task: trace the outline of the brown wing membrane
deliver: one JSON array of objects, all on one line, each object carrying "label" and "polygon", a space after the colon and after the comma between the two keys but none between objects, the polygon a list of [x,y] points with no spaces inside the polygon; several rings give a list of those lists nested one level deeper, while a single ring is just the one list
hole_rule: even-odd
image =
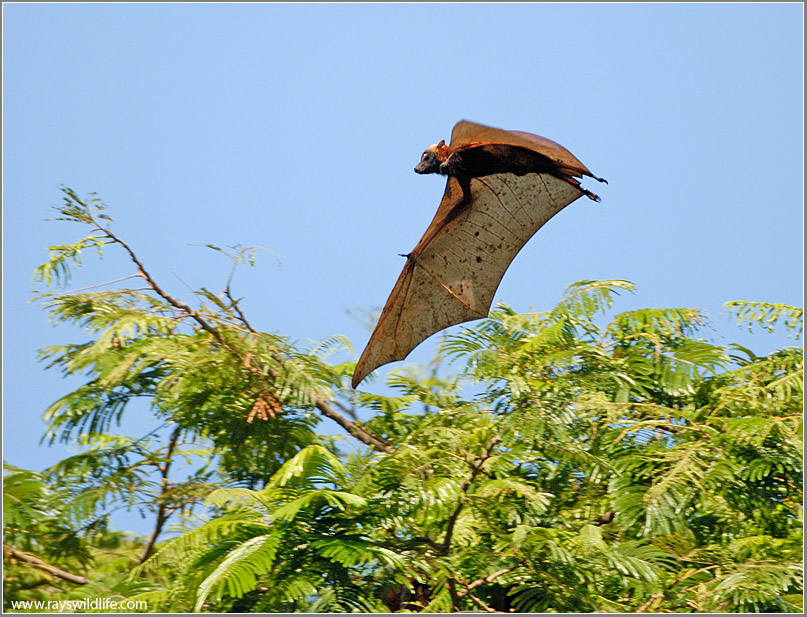
[{"label": "brown wing membrane", "polygon": [[579,176],[585,175],[600,180],[589,171],[587,167],[565,148],[552,140],[526,132],[503,130],[466,121],[461,121],[453,128],[450,147],[451,151],[459,151],[487,144],[498,144],[522,147],[539,153],[559,164],[564,170],[572,175]]},{"label": "brown wing membrane", "polygon": [[383,310],[375,330],[355,369],[352,384],[354,388],[373,370],[387,363],[403,359],[421,342],[433,334],[450,326],[487,316],[497,288],[507,268],[524,245],[551,217],[584,193],[568,182],[547,174],[529,174],[522,176],[504,173],[471,180],[471,202],[457,207],[463,197],[457,179],[449,178],[444,196],[434,220],[410,256]]}]

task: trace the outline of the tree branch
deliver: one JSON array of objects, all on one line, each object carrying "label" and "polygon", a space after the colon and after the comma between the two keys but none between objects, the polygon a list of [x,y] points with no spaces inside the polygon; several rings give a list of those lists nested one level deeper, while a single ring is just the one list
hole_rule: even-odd
[{"label": "tree branch", "polygon": [[[192,319],[204,330],[213,336],[220,345],[240,360],[244,359],[242,355],[230,346],[219,329],[212,325],[188,304],[171,296],[161,288],[126,242],[113,233],[110,229],[102,227],[95,222],[96,229],[105,234],[109,239],[118,244],[127,252],[130,258],[137,268],[139,275],[143,277],[153,291],[170,305],[187,315]],[[337,423],[355,438],[381,452],[393,452],[392,446],[362,427],[359,422],[352,422],[333,408],[327,400],[317,397],[314,402],[316,408],[324,415]],[[255,332],[241,312],[238,306],[234,303],[234,307],[242,321],[251,332]],[[273,369],[268,369],[269,376],[276,380],[278,374]],[[254,372],[261,378],[267,377],[263,370],[258,369]],[[281,365],[285,360],[278,355],[274,357]],[[227,296],[232,300],[228,290]],[[249,364],[250,370],[253,365]]]},{"label": "tree branch", "polygon": [[349,407],[336,400],[332,400],[333,404],[340,409],[349,415],[354,421],[359,422],[358,417],[354,408]]},{"label": "tree branch", "polygon": [[181,433],[181,428],[178,426],[173,432],[169,440],[165,457],[166,462],[163,466],[157,465],[161,475],[161,485],[160,497],[163,497],[160,501],[158,506],[155,526],[138,560],[138,564],[144,563],[152,553],[157,540],[166,522],[172,513],[172,510],[166,502],[164,498],[169,486],[169,473],[172,461],[172,457]]},{"label": "tree branch", "polygon": [[497,578],[507,573],[511,572],[514,568],[506,568],[493,573],[481,579],[476,580],[464,586],[466,587],[465,591],[461,591],[458,593],[462,596],[470,593],[471,590],[477,587],[485,584],[489,584]]},{"label": "tree branch", "polygon": [[407,548],[412,546],[416,546],[420,544],[426,544],[430,546],[437,551],[442,551],[442,544],[436,542],[430,538],[423,536],[418,536],[407,540],[402,543],[403,548]]},{"label": "tree branch", "polygon": [[457,612],[461,611],[460,601],[460,597],[457,591],[456,586],[456,579],[451,577],[447,580],[449,592],[451,598],[452,604],[452,612]]},{"label": "tree branch", "polygon": [[499,611],[491,607],[484,603],[481,599],[477,598],[473,593],[468,592],[468,595],[472,601],[485,611],[489,613],[495,613]]},{"label": "tree branch", "polygon": [[114,242],[120,245],[128,254],[130,258],[136,266],[140,275],[145,279],[152,290],[169,304],[175,308],[183,312],[193,319],[201,328],[211,334],[223,347],[233,351],[229,346],[219,331],[208,323],[202,316],[186,303],[173,297],[162,289],[153,278],[139,259],[126,242],[113,233],[110,229],[97,226],[98,230],[104,233]]},{"label": "tree branch", "polygon": [[252,333],[257,334],[257,332],[252,326],[241,309],[237,302],[232,296],[230,291],[229,281],[228,284],[224,291],[226,296],[230,302],[232,307],[235,311],[237,313],[238,317],[247,329]]},{"label": "tree branch", "polygon": [[47,563],[35,556],[17,550],[4,543],[3,546],[4,553],[8,554],[19,561],[33,565],[46,571],[52,575],[61,579],[75,584],[84,585],[91,583],[91,581],[85,577],[67,572],[56,566]]},{"label": "tree branch", "polygon": [[[480,472],[483,465],[491,456],[494,447],[499,440],[499,435],[494,435],[489,441],[483,454],[480,458],[475,461],[471,468],[471,474],[469,478],[465,480],[461,488],[461,494],[466,494],[471,485]],[[445,538],[442,544],[442,554],[448,553],[455,526],[464,505],[464,500],[461,496],[459,504],[449,518]]]},{"label": "tree branch", "polygon": [[389,453],[395,451],[392,446],[363,428],[359,423],[350,421],[332,407],[324,399],[318,398],[315,401],[315,406],[327,417],[335,421],[357,439],[379,451]]}]

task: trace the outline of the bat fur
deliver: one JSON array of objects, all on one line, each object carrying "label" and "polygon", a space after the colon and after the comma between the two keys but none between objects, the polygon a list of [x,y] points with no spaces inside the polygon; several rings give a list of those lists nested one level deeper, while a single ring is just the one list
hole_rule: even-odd
[{"label": "bat fur", "polygon": [[[429,174],[434,173],[457,178],[463,191],[463,204],[470,202],[470,180],[500,173],[511,173],[521,177],[529,173],[548,174],[570,182],[592,200],[599,202],[600,198],[595,194],[581,187],[579,181],[571,177],[562,165],[539,153],[521,147],[501,144],[488,144],[453,152],[442,141],[425,150],[418,165],[413,170],[419,174]],[[594,178],[605,183],[602,178]]]}]

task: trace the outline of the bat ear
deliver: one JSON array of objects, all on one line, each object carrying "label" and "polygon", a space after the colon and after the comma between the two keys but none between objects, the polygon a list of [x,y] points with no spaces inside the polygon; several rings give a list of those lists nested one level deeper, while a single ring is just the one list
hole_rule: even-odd
[{"label": "bat ear", "polygon": [[445,140],[441,140],[436,147],[438,155],[438,159],[443,162],[448,159],[450,147],[445,144]]}]

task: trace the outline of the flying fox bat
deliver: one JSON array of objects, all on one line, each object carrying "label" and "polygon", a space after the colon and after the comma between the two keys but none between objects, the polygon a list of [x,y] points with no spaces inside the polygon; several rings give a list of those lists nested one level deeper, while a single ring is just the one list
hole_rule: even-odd
[{"label": "flying fox bat", "polygon": [[497,129],[461,120],[453,129],[449,147],[443,141],[426,149],[414,171],[420,174],[437,173],[448,177],[445,192],[434,219],[412,252],[405,256],[407,261],[389,297],[370,340],[357,365],[352,380],[354,389],[372,370],[390,362],[403,359],[421,342],[433,334],[450,326],[487,316],[497,288],[511,262],[526,243],[552,216],[583,195],[599,202],[599,197],[582,187],[577,179],[587,176],[603,182],[565,148],[550,140],[530,133]]}]

